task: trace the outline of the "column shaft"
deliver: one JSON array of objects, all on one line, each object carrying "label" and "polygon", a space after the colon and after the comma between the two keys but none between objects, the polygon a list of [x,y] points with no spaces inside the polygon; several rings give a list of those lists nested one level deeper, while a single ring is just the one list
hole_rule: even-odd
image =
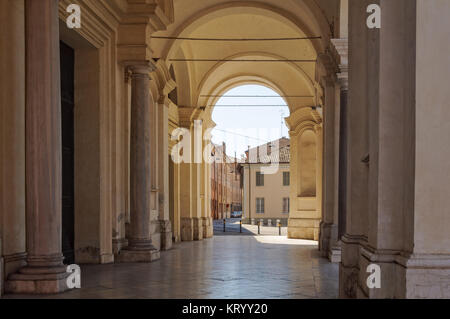
[{"label": "column shaft", "polygon": [[150,231],[151,197],[151,148],[150,139],[151,135],[150,116],[151,116],[150,109],[153,101],[150,95],[149,82],[150,63],[147,61],[134,61],[126,63],[129,71],[131,72],[131,96],[130,163],[130,231],[128,241],[128,246],[118,253],[117,258],[118,262],[149,262],[159,258],[159,253],[152,244]]},{"label": "column shaft", "polygon": [[150,198],[151,188],[150,135],[150,120],[149,71],[148,67],[144,66],[140,67],[131,67],[132,75],[131,120],[130,166],[130,227],[129,249],[148,249],[152,247],[150,236]]},{"label": "column shaft", "polygon": [[26,217],[27,267],[20,269],[18,274],[11,274],[5,288],[8,293],[57,293],[67,289],[65,269],[61,249],[62,192],[61,177],[62,173],[61,110],[59,40],[58,0],[43,0],[39,1],[27,0],[25,8],[26,30],[26,123],[25,127],[26,145]]},{"label": "column shaft", "polygon": [[328,256],[329,252],[337,240],[337,204],[336,200],[337,196],[337,156],[336,152],[337,148],[336,127],[336,118],[338,109],[335,97],[336,93],[335,88],[335,80],[334,76],[329,76],[324,79],[326,89],[325,90],[324,124],[323,134],[324,138],[323,151],[323,197],[321,230],[320,235],[320,250],[323,256]]},{"label": "column shaft", "polygon": [[34,1],[28,0],[26,4],[26,65],[26,165],[27,235],[28,265],[33,266],[62,265],[61,240],[61,214],[62,210],[61,201],[62,192],[61,183],[61,159],[62,155],[61,134],[60,72],[59,57],[59,28],[57,12],[58,0]]},{"label": "column shaft", "polygon": [[159,103],[158,118],[158,172],[159,176],[158,180],[159,186],[159,219],[161,231],[161,250],[169,250],[172,246],[172,231],[169,214],[169,172],[168,133],[168,107],[162,103]]}]

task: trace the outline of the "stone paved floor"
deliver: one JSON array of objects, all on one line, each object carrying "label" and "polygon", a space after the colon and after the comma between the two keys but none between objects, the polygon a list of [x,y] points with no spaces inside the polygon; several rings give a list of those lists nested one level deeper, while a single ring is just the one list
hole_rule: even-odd
[{"label": "stone paved floor", "polygon": [[[171,251],[163,252],[161,260],[148,264],[118,264],[82,266],[82,289],[72,291],[64,294],[39,298],[163,298],[198,299],[231,298],[235,299],[292,298],[336,298],[338,294],[338,265],[329,263],[326,259],[319,257],[316,241],[290,240],[285,237],[273,236],[217,236],[212,239],[195,242],[184,242],[175,245]],[[30,296],[10,296],[6,298],[21,298]]]}]

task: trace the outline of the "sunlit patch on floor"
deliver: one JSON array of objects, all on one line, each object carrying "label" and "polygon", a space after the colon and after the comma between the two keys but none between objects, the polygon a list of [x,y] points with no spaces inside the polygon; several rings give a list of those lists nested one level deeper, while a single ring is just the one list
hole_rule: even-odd
[{"label": "sunlit patch on floor", "polygon": [[258,242],[266,244],[290,245],[314,246],[318,246],[318,242],[316,241],[309,240],[295,239],[289,239],[285,236],[255,236],[255,238]]}]

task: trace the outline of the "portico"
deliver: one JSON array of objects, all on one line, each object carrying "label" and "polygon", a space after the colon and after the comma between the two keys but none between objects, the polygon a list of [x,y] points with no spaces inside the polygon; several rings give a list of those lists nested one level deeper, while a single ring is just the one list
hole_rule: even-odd
[{"label": "portico", "polygon": [[[181,151],[189,162],[174,162],[171,155],[183,138],[176,134],[181,129],[190,132],[190,145],[199,144],[204,150],[211,138],[203,134],[215,125],[210,116],[217,101],[227,90],[243,84],[265,85],[284,97],[291,113],[287,120],[291,138],[289,238],[318,241],[319,255],[339,265],[339,296],[343,298],[449,298],[450,269],[449,206],[450,149],[446,137],[450,134],[449,73],[444,67],[450,56],[447,31],[450,5],[446,0],[379,0],[383,21],[381,29],[366,28],[368,0],[287,1],[161,0],[4,0],[0,2],[0,17],[4,27],[0,32],[0,104],[0,286],[5,294],[36,294],[66,292],[64,263],[73,258],[76,264],[106,264],[121,263],[120,267],[163,260],[175,241],[199,246],[213,236],[210,181],[211,165],[188,148]],[[368,264],[381,265],[383,288],[374,290],[365,286]],[[80,29],[69,29],[65,23],[68,4],[79,4],[82,15]],[[186,265],[200,265],[195,261],[185,260]]]}]

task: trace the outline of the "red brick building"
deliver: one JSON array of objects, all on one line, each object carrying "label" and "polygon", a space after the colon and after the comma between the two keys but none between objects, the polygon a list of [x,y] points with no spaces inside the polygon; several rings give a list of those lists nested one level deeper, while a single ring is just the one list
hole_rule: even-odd
[{"label": "red brick building", "polygon": [[238,166],[237,159],[226,155],[226,146],[224,142],[222,145],[214,145],[213,151],[214,157],[214,162],[211,166],[211,201],[212,215],[214,219],[229,218],[233,211],[242,211],[242,197],[241,176],[237,168]]}]

